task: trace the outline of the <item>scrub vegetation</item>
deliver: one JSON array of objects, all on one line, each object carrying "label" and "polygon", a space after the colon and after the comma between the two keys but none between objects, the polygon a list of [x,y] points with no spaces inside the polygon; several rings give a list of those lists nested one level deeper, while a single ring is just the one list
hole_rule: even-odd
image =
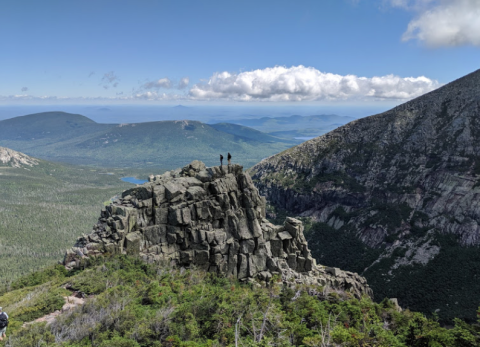
[{"label": "scrub vegetation", "polygon": [[113,170],[63,165],[40,161],[40,164],[30,167],[14,168],[7,166],[0,166],[0,282],[11,281],[24,274],[61,260],[66,248],[70,247],[81,234],[89,232],[96,221],[103,203],[116,194],[133,185],[121,181],[119,178],[127,175],[134,175],[135,171]]},{"label": "scrub vegetation", "polygon": [[[253,284],[241,284],[236,279],[222,277],[194,269],[159,267],[128,256],[117,256],[112,258],[95,258],[82,265],[80,270],[68,272],[58,265],[20,279],[4,289],[0,299],[6,311],[11,313],[11,321],[5,346],[52,346],[56,347],[111,346],[129,347],[166,346],[236,346],[301,346],[477,346],[480,342],[480,328],[455,319],[454,325],[448,329],[443,327],[434,319],[428,319],[422,314],[407,310],[399,312],[391,301],[386,300],[375,304],[368,296],[358,300],[340,292],[331,291],[327,288],[299,285],[288,289],[274,277],[267,287]],[[89,295],[84,304],[61,314],[51,324],[37,323],[22,326],[24,322],[57,308],[56,304],[67,285],[72,290]],[[35,306],[31,301],[47,291],[52,303],[48,308]],[[21,313],[31,306],[29,317]]]}]

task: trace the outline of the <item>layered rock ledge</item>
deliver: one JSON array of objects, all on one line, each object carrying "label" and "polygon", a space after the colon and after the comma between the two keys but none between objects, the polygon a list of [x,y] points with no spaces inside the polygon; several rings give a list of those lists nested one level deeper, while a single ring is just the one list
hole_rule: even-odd
[{"label": "layered rock ledge", "polygon": [[228,276],[233,276],[242,281],[268,281],[276,274],[284,282],[292,286],[297,283],[316,284],[353,293],[357,298],[364,294],[371,295],[371,291],[364,278],[355,273],[317,265],[311,254],[303,232],[304,228],[301,221],[293,218],[286,218],[284,225],[272,225],[265,217],[266,200],[260,196],[249,175],[243,172],[243,167],[239,165],[206,168],[202,162],[195,161],[185,167],[160,175],[150,177],[149,182],[123,192],[121,196],[101,211],[101,215],[91,234],[80,237],[73,248],[68,249],[63,262],[69,269],[78,266],[82,258],[107,254],[128,254],[139,255],[147,262],[175,263],[180,266],[195,266],[204,270]]}]

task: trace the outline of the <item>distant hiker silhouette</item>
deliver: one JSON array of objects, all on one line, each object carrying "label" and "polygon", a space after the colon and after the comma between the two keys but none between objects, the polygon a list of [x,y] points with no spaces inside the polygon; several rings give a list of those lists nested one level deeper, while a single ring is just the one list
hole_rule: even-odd
[{"label": "distant hiker silhouette", "polygon": [[228,161],[228,165],[232,164],[231,163],[231,159],[232,157],[230,153],[228,153],[228,158],[227,156]]},{"label": "distant hiker silhouette", "polygon": [[224,155],[220,154],[220,159],[221,167],[223,164],[223,156]]}]

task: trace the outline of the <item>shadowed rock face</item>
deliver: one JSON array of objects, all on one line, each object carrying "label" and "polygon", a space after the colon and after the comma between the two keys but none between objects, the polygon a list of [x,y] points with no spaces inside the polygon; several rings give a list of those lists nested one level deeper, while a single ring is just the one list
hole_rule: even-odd
[{"label": "shadowed rock face", "polygon": [[106,253],[138,254],[148,262],[173,262],[182,266],[195,266],[204,270],[238,278],[242,281],[267,281],[274,275],[280,276],[286,284],[298,283],[317,284],[351,292],[357,297],[372,293],[364,279],[355,273],[318,266],[312,257],[303,233],[302,221],[288,217],[283,226],[274,225],[265,219],[265,200],[260,196],[249,175],[238,165],[206,168],[202,162],[195,161],[182,169],[151,177],[148,183],[123,192],[121,197],[103,210],[100,218],[92,233],[79,238],[73,248],[67,251],[64,262],[67,267],[76,267],[81,257],[96,256]]},{"label": "shadowed rock face", "polygon": [[[252,177],[260,191],[272,204],[303,216],[310,216],[337,229],[346,225],[360,237],[363,242],[372,247],[380,246],[390,236],[400,239],[416,229],[456,234],[463,245],[480,245],[480,69],[441,88],[381,114],[354,121],[333,131],[262,161],[251,169]],[[386,210],[393,212],[388,217]]]}]

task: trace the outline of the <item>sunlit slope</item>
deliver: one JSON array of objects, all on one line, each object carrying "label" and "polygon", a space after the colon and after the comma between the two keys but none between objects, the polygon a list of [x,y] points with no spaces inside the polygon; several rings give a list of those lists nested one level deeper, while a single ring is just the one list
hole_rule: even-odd
[{"label": "sunlit slope", "polygon": [[184,165],[195,159],[202,160],[208,165],[218,164],[219,154],[230,152],[233,156],[233,161],[248,167],[262,159],[290,147],[292,143],[246,128],[238,130],[239,126],[231,125],[226,129],[218,128],[196,121],[169,121],[127,124],[98,124],[83,116],[54,112],[14,118],[0,122],[0,145],[12,148],[43,159],[80,164],[89,164],[107,167],[152,167],[173,168]]}]

